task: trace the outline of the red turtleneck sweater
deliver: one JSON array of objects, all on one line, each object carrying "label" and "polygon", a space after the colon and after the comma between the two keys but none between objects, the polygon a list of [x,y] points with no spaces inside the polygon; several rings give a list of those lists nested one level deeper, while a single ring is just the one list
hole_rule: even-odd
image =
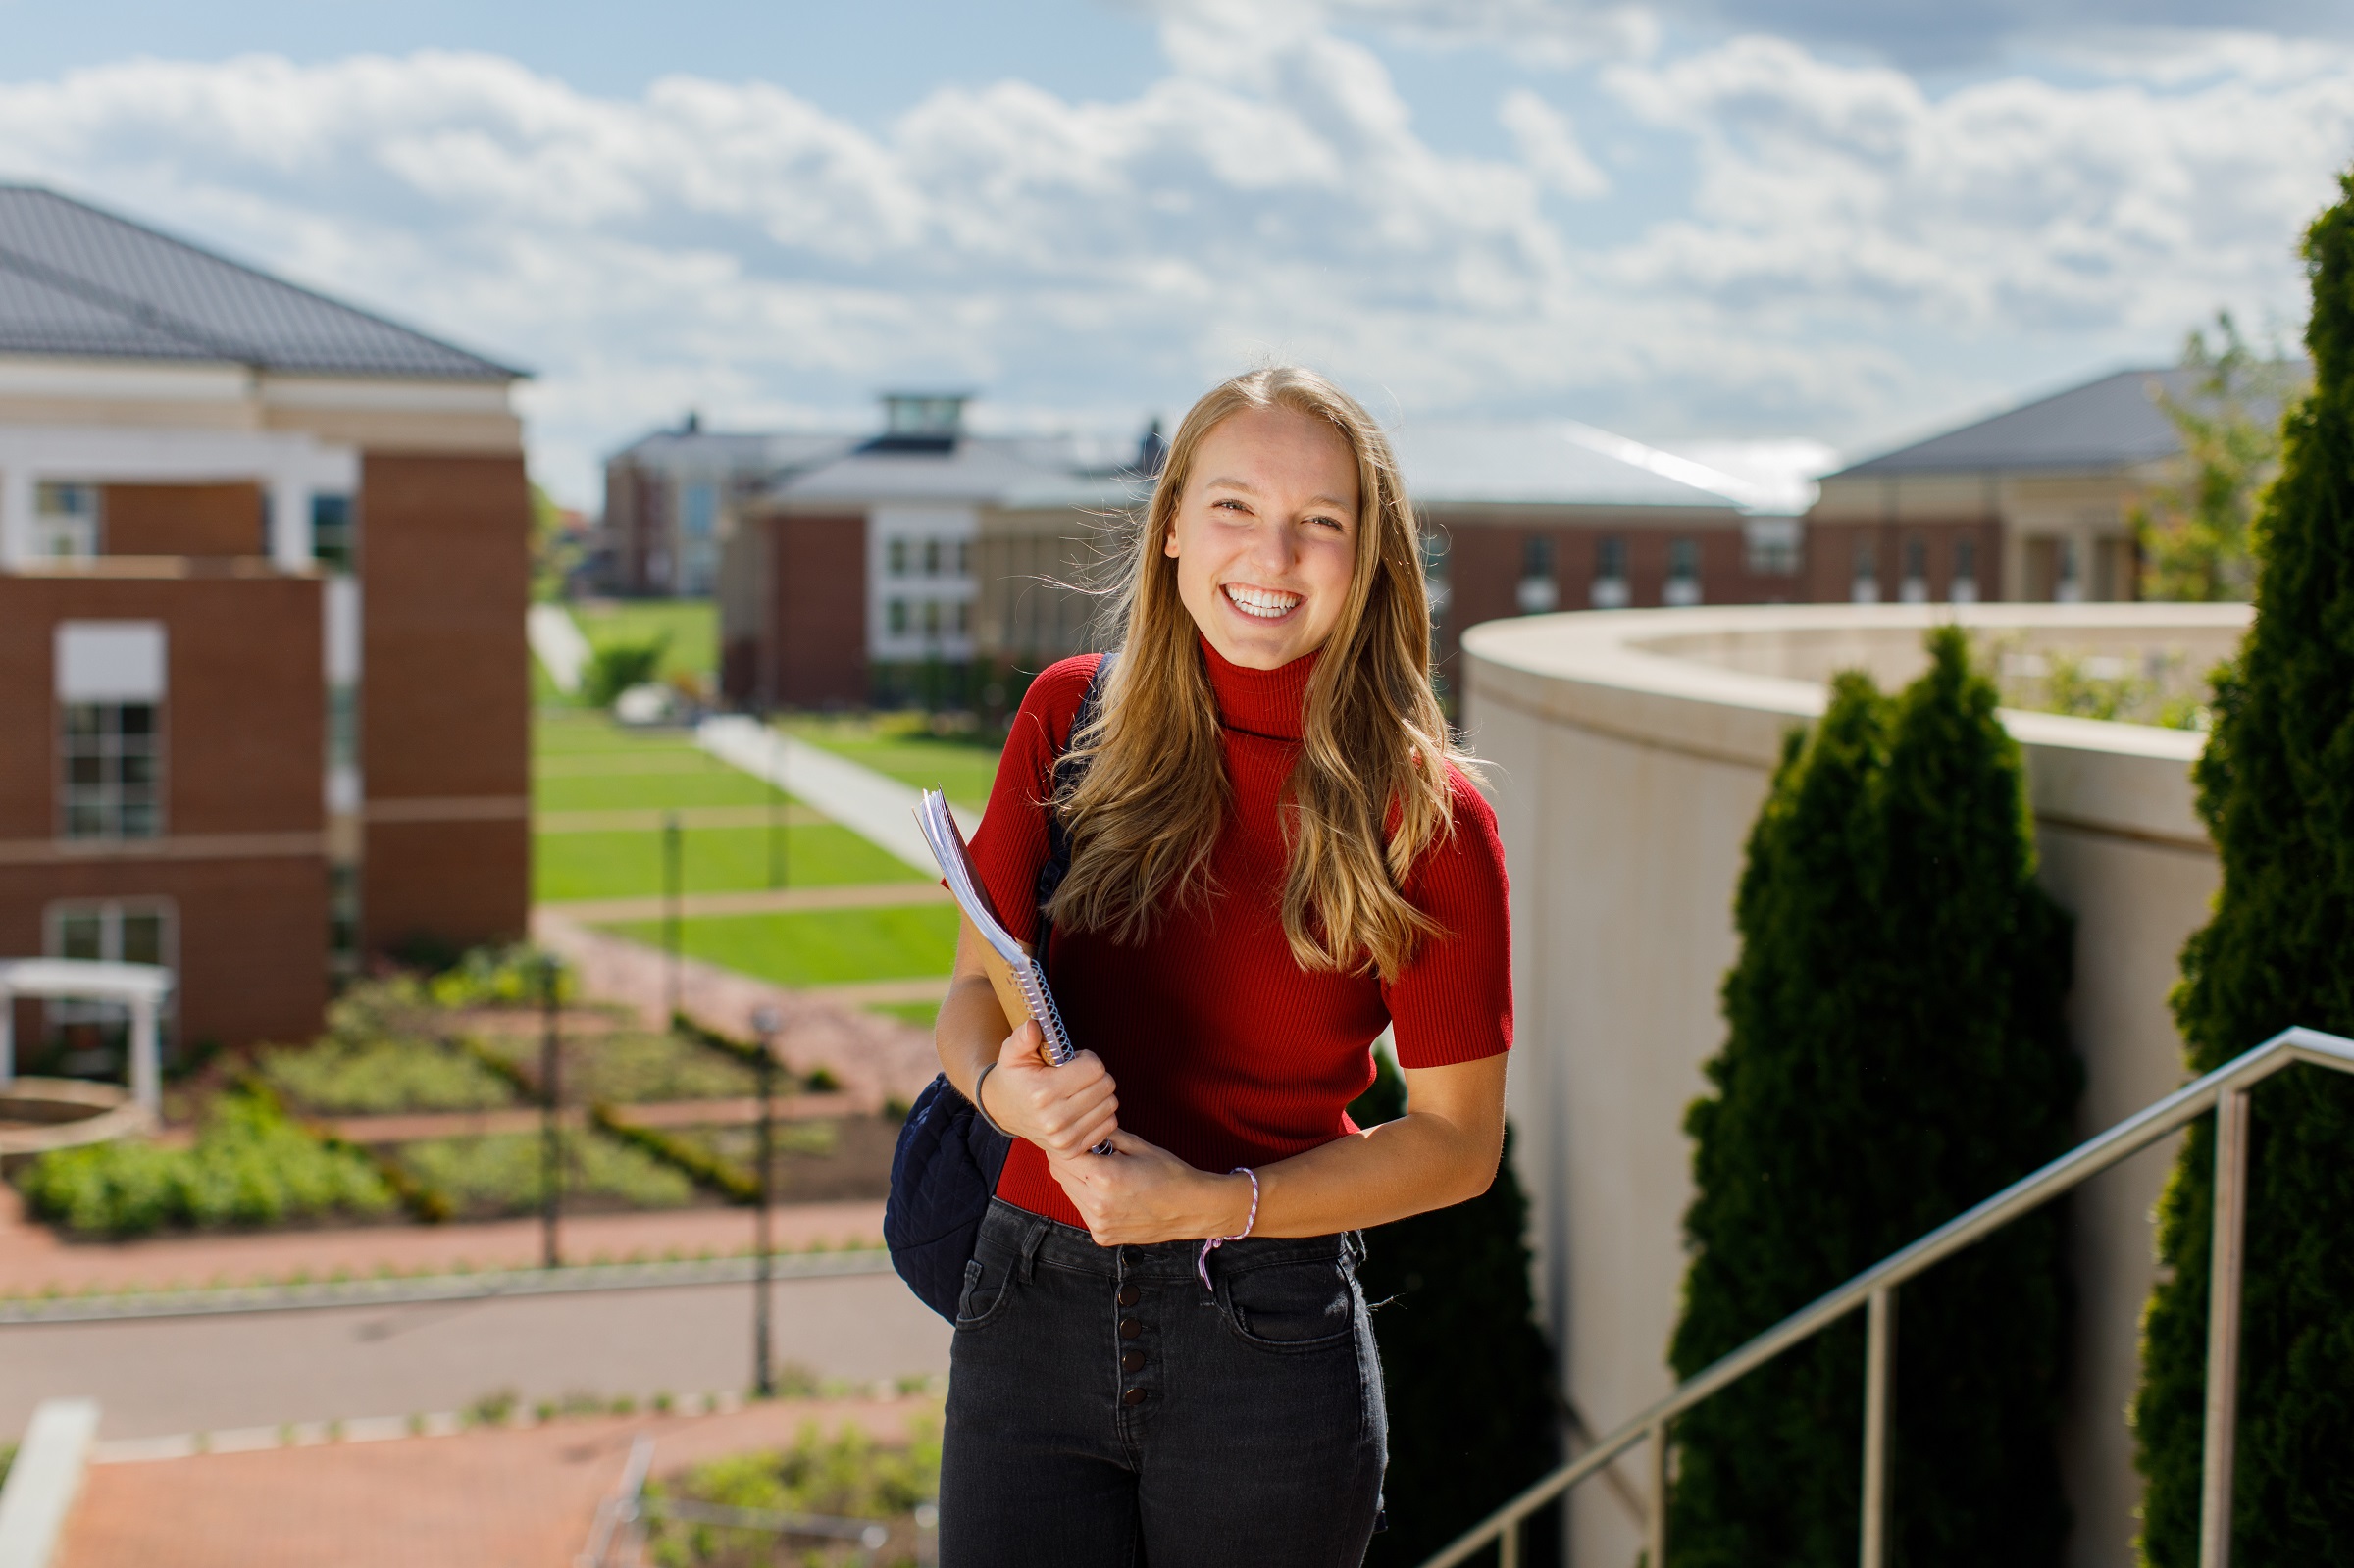
[{"label": "red turtleneck sweater", "polygon": [[[1101,1056],[1118,1087],[1121,1126],[1202,1170],[1221,1171],[1282,1160],[1356,1130],[1345,1107],[1374,1081],[1370,1042],[1393,1022],[1398,1059],[1404,1068],[1442,1067],[1506,1051],[1512,1036],[1506,874],[1492,810],[1464,777],[1450,770],[1455,830],[1425,851],[1408,874],[1406,895],[1443,929],[1396,979],[1304,971],[1293,957],[1279,919],[1285,860],[1276,805],[1299,750],[1304,697],[1314,655],[1268,673],[1230,665],[1204,642],[1201,649],[1217,702],[1234,808],[1210,860],[1217,896],[1163,914],[1150,938],[1135,947],[1057,927],[1049,958],[1054,990],[1075,1043]],[[1035,680],[1016,715],[972,855],[994,904],[1017,937],[1035,939],[1035,878],[1048,853],[1045,811],[1053,768],[1100,655],[1059,661]],[[1074,1226],[1082,1224],[1036,1145],[1017,1139],[997,1189],[1008,1202]]]}]

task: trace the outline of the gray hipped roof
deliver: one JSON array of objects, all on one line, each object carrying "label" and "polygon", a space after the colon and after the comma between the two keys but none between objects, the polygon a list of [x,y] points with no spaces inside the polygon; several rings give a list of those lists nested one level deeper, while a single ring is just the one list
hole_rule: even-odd
[{"label": "gray hipped roof", "polygon": [[2070,470],[2118,468],[2170,458],[2180,449],[2179,435],[2158,401],[2159,392],[2178,401],[2195,401],[2203,371],[2175,368],[2123,371],[1850,467],[1833,478],[2008,470]]},{"label": "gray hipped roof", "polygon": [[464,380],[506,380],[525,374],[77,201],[38,187],[0,185],[0,353],[244,364],[270,371]]}]

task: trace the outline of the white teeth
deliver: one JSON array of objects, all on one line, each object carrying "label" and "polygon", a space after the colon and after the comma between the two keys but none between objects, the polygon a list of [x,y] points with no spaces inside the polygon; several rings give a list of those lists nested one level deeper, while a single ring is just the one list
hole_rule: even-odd
[{"label": "white teeth", "polygon": [[1257,618],[1274,619],[1287,614],[1301,602],[1302,595],[1227,584],[1224,590],[1230,601],[1244,613]]}]

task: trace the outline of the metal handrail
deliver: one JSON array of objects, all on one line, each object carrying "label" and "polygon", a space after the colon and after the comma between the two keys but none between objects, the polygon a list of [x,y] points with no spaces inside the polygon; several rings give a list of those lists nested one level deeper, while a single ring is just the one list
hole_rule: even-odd
[{"label": "metal handrail", "polygon": [[2354,1039],[2295,1026],[2102,1133],[1884,1259],[1717,1360],[1500,1507],[1422,1566],[1450,1568],[1489,1543],[1498,1543],[1502,1568],[1517,1568],[1519,1526],[1525,1518],[1639,1443],[1651,1443],[1649,1568],[1665,1568],[1666,1434],[1673,1418],[1786,1350],[1864,1306],[1868,1311],[1862,1568],[1880,1568],[1884,1561],[1888,1481],[1885,1458],[1896,1288],[1953,1254],[2211,1111],[2218,1112],[2217,1172],[2201,1525],[2200,1568],[2227,1568],[2247,1134],[2247,1095],[2256,1084],[2300,1061],[2354,1074]]}]

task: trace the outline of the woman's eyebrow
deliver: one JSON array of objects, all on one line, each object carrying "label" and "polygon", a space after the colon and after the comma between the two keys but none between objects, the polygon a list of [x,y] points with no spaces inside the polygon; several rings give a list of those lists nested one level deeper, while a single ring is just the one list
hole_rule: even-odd
[{"label": "woman's eyebrow", "polygon": [[1246,481],[1237,479],[1225,478],[1218,478],[1205,481],[1203,488],[1228,488],[1251,494],[1257,493],[1254,487]]}]

